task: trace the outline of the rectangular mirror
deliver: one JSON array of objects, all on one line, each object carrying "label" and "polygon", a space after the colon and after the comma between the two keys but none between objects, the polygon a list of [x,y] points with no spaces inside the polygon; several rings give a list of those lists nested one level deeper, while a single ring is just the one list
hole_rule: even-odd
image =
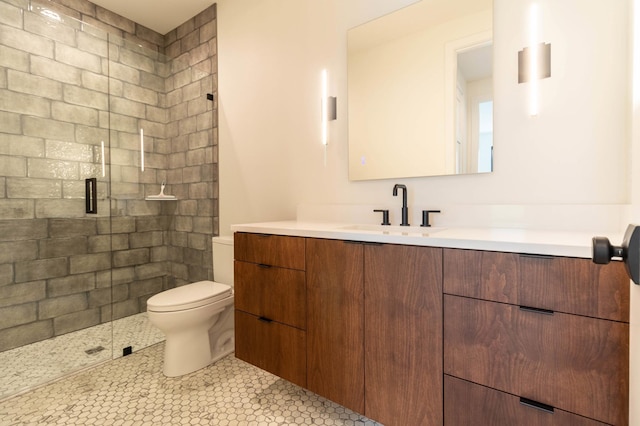
[{"label": "rectangular mirror", "polygon": [[349,130],[349,175],[351,180],[364,180],[445,175],[489,172],[493,170],[492,21],[492,0],[422,0],[405,8],[354,28],[348,30],[348,108]]}]

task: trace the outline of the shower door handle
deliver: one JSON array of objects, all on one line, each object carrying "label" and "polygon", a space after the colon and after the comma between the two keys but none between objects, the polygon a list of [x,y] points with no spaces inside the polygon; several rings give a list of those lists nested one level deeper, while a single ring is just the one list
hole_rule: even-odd
[{"label": "shower door handle", "polygon": [[86,209],[86,213],[91,214],[97,214],[97,178],[86,178],[85,181],[85,189]]}]

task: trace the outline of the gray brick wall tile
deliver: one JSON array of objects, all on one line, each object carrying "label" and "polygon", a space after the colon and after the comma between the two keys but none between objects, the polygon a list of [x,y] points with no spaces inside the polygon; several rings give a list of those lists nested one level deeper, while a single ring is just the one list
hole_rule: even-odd
[{"label": "gray brick wall tile", "polygon": [[51,99],[58,100],[62,100],[62,83],[46,78],[19,71],[9,69],[7,72],[7,86],[9,90],[22,93],[35,95]]},{"label": "gray brick wall tile", "polygon": [[60,23],[50,19],[46,18],[35,13],[24,13],[24,29],[30,33],[38,35],[67,44],[67,45],[74,46],[76,42],[75,33],[75,29],[69,26],[69,23]]},{"label": "gray brick wall tile", "polygon": [[151,73],[155,72],[155,66],[156,60],[147,56],[134,51],[129,48],[120,48],[119,62],[123,64],[139,70],[144,71]]},{"label": "gray brick wall tile", "polygon": [[50,101],[46,99],[33,95],[19,93],[3,89],[0,89],[0,110],[42,117],[50,117]]},{"label": "gray brick wall tile", "polygon": [[144,88],[149,89],[153,91],[157,94],[162,94],[166,91],[165,84],[165,79],[162,77],[153,73],[141,71],[139,74],[140,78],[140,86]]},{"label": "gray brick wall tile", "polygon": [[112,61],[109,65],[109,73],[110,77],[125,82],[137,85],[140,84],[141,75],[140,71],[134,68]]},{"label": "gray brick wall tile", "polygon": [[135,280],[135,271],[133,267],[118,267],[114,265],[114,269],[112,269],[112,282],[114,286],[126,284],[127,285]]},{"label": "gray brick wall tile", "polygon": [[207,153],[206,149],[196,149],[190,150],[186,152],[186,165],[191,166],[197,166],[206,164],[208,159],[207,157]]},{"label": "gray brick wall tile", "polygon": [[50,58],[54,58],[54,41],[44,37],[28,33],[22,30],[5,26],[0,26],[0,39],[4,45],[37,55],[44,56]]},{"label": "gray brick wall tile", "polygon": [[128,266],[139,265],[147,263],[149,260],[149,250],[146,248],[138,248],[140,249],[135,249],[120,251],[113,253],[113,266],[118,268]]},{"label": "gray brick wall tile", "polygon": [[81,70],[73,66],[67,65],[51,59],[39,56],[31,56],[30,73],[63,83],[79,85],[81,81]]},{"label": "gray brick wall tile", "polygon": [[106,76],[87,71],[82,71],[81,76],[81,83],[83,87],[91,90],[98,91],[104,93],[109,93],[109,78]]},{"label": "gray brick wall tile", "polygon": [[135,34],[135,25],[132,21],[99,6],[96,6],[96,18],[112,26],[120,29],[128,33]]},{"label": "gray brick wall tile", "polygon": [[100,324],[100,309],[89,309],[56,317],[53,321],[54,325],[54,332],[56,336],[79,330],[96,325]]},{"label": "gray brick wall tile", "polygon": [[[138,119],[126,116],[120,114],[112,113],[110,116],[111,131],[121,131],[139,135]],[[112,161],[112,163],[121,164],[116,162]],[[145,136],[146,134],[146,128],[145,130]]]},{"label": "gray brick wall tile", "polygon": [[2,44],[0,44],[0,66],[2,66],[11,69],[28,72],[29,70],[29,54],[21,50],[5,46]]},{"label": "gray brick wall tile", "polygon": [[[33,200],[14,200],[2,199],[0,202],[0,217],[4,219],[31,219],[35,218],[35,205]],[[2,191],[4,194],[4,183],[7,179],[2,178],[3,187]]]},{"label": "gray brick wall tile", "polygon": [[0,264],[0,287],[5,286],[12,284],[13,284],[13,265],[11,264]]},{"label": "gray brick wall tile", "polygon": [[72,105],[60,102],[52,102],[52,118],[56,120],[67,122],[87,125],[92,126],[98,126],[98,111],[94,109],[76,105]]},{"label": "gray brick wall tile", "polygon": [[140,312],[139,302],[135,299],[132,299],[121,302],[113,303],[112,310],[112,316],[113,320],[119,319],[128,316],[136,314]]},{"label": "gray brick wall tile", "polygon": [[[168,274],[168,265],[164,262],[159,262],[157,263],[148,263],[144,265],[135,266],[136,276],[139,280],[145,280],[153,278],[162,277]],[[132,287],[138,284],[136,282]]]},{"label": "gray brick wall tile", "polygon": [[12,306],[46,299],[46,285],[45,281],[37,281],[35,282],[12,284],[0,287],[0,307]]},{"label": "gray brick wall tile", "polygon": [[59,181],[44,179],[11,178],[10,178],[7,181],[7,196],[10,198],[33,198],[37,199],[44,198],[61,198],[61,182]]},{"label": "gray brick wall tile", "polygon": [[47,139],[51,139],[73,141],[75,132],[74,125],[68,123],[64,123],[45,118],[24,116],[23,119],[23,133],[28,136],[41,137]]},{"label": "gray brick wall tile", "polygon": [[193,183],[189,185],[189,198],[194,199],[211,198],[212,194],[210,193],[209,184],[205,183]]},{"label": "gray brick wall tile", "polygon": [[110,101],[110,107],[113,112],[127,116],[131,116],[141,118],[146,118],[146,109],[144,104],[130,100],[116,97],[112,97]]},{"label": "gray brick wall tile", "polygon": [[161,208],[161,202],[132,200],[132,201],[128,203],[127,209],[127,213],[132,216],[138,216],[159,215]]},{"label": "gray brick wall tile", "polygon": [[111,250],[111,236],[107,235],[102,235],[98,236],[93,236],[88,238],[88,249],[89,253],[93,253],[110,252]]},{"label": "gray brick wall tile", "polygon": [[163,290],[163,282],[162,278],[157,277],[155,278],[138,281],[130,285],[129,291],[130,297],[138,297],[147,295],[147,296],[159,293]]},{"label": "gray brick wall tile", "polygon": [[36,241],[30,240],[27,241],[0,242],[0,264],[5,264],[33,260],[37,259],[38,253],[38,247]]},{"label": "gray brick wall tile", "polygon": [[101,141],[105,141],[105,147],[109,146],[108,145],[109,137],[109,131],[105,129],[80,125],[75,125],[75,142],[82,144],[94,144],[98,145]]},{"label": "gray brick wall tile", "polygon": [[76,199],[35,199],[35,216],[38,218],[82,218],[86,216],[85,211],[85,204],[84,200]]},{"label": "gray brick wall tile", "polygon": [[0,351],[4,351],[32,343],[49,338],[53,336],[53,327],[51,321],[41,321],[15,327],[0,331]]},{"label": "gray brick wall tile", "polygon": [[54,259],[35,260],[24,262],[15,263],[15,282],[19,283],[44,279],[61,277],[67,275],[68,271],[66,258],[52,258]]},{"label": "gray brick wall tile", "polygon": [[[79,179],[79,163],[74,161],[67,161],[52,159],[29,158],[27,162],[28,168],[28,176],[31,178],[56,179],[68,179],[75,180]],[[49,183],[56,183],[57,187],[61,187],[59,182],[49,181]],[[34,183],[38,183],[40,181],[34,181]],[[54,197],[46,197],[50,199]],[[49,147],[47,144],[47,151]],[[27,181],[25,185],[29,184]]]},{"label": "gray brick wall tile", "polygon": [[205,217],[193,217],[193,232],[195,233],[208,234],[212,234],[213,221],[212,223],[213,218],[209,216]]},{"label": "gray brick wall tile", "polygon": [[42,259],[47,258],[62,257],[88,253],[87,252],[87,237],[73,237],[69,238],[52,238],[42,239],[38,241],[39,253],[39,257]]},{"label": "gray brick wall tile", "polygon": [[0,241],[13,241],[46,238],[48,234],[48,224],[46,220],[8,220],[4,219],[0,219]]},{"label": "gray brick wall tile", "polygon": [[43,300],[38,303],[39,315],[39,319],[46,319],[53,318],[70,313],[84,310],[88,308],[87,295],[84,293],[80,294],[76,294]]},{"label": "gray brick wall tile", "polygon": [[2,2],[0,5],[0,24],[3,24],[18,28],[21,28],[23,23],[21,9],[6,3]]},{"label": "gray brick wall tile", "polygon": [[163,244],[163,235],[161,231],[151,231],[149,232],[138,232],[130,235],[129,239],[130,245],[132,249],[138,248],[160,246]]},{"label": "gray brick wall tile", "polygon": [[159,106],[159,99],[157,91],[134,85],[128,83],[124,83],[123,94],[125,98],[143,103],[147,105],[155,106]]},{"label": "gray brick wall tile", "polygon": [[108,110],[109,105],[108,100],[108,96],[107,94],[70,85],[63,85],[63,93],[64,101],[72,104],[84,106],[101,110]]},{"label": "gray brick wall tile", "polygon": [[88,272],[92,272],[110,269],[112,265],[111,262],[111,253],[98,253],[96,254],[92,254],[71,256],[69,259],[69,270],[71,274],[79,274]]},{"label": "gray brick wall tile", "polygon": [[102,62],[99,56],[88,52],[82,51],[74,47],[59,43],[55,43],[55,57],[57,61],[83,69],[97,73],[102,73]]},{"label": "gray brick wall tile", "polygon": [[14,176],[18,177],[22,176],[26,176],[27,170],[26,164],[26,160],[22,158],[16,158],[9,156],[4,155],[0,155],[0,171],[1,169],[4,176]]},{"label": "gray brick wall tile", "polygon": [[49,280],[47,287],[47,293],[48,297],[56,297],[79,293],[83,293],[95,289],[95,274],[89,273],[90,274],[70,275],[65,277]]},{"label": "gray brick wall tile", "polygon": [[180,232],[192,232],[193,230],[193,218],[188,216],[176,216],[174,220],[174,227],[176,231]]},{"label": "gray brick wall tile", "polygon": [[93,219],[53,219],[49,221],[50,233],[50,238],[64,238],[78,236],[87,236],[96,235],[97,229],[96,220],[92,218]]},{"label": "gray brick wall tile", "polygon": [[77,32],[77,47],[81,50],[88,53],[94,54],[100,57],[104,58],[108,58],[109,49],[108,48],[108,41],[101,35],[96,36],[95,34],[91,34],[83,31],[79,31],[81,32]]}]

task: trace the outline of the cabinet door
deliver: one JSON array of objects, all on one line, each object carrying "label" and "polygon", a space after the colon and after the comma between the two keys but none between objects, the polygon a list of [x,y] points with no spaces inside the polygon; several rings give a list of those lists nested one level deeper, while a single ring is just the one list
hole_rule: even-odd
[{"label": "cabinet door", "polygon": [[252,314],[302,329],[306,329],[306,304],[305,275],[304,271],[274,267],[269,267],[252,263],[235,261],[235,308]]},{"label": "cabinet door", "polygon": [[305,260],[305,239],[301,237],[282,236],[278,235],[245,233],[239,232],[234,233],[234,256],[235,260],[286,268],[304,270]]},{"label": "cabinet door", "polygon": [[442,277],[442,249],[399,245],[365,245],[365,415],[388,426],[421,425],[442,425],[442,303],[441,287]]},{"label": "cabinet door", "polygon": [[611,424],[624,425],[628,420],[628,396],[629,326],[624,323],[559,313],[549,314],[517,306],[445,295],[444,300],[444,369],[445,373],[587,417]]},{"label": "cabinet door", "polygon": [[270,322],[264,321],[255,316],[236,310],[235,315],[235,328],[242,331],[236,334],[235,347],[235,356],[258,367],[274,374],[302,387],[306,387],[306,360],[305,356],[306,344],[306,337],[304,331],[272,321]]},{"label": "cabinet door", "polygon": [[307,388],[312,391],[359,413],[364,413],[364,380],[363,283],[363,245],[337,240],[307,239],[306,243],[307,259],[307,365]]},{"label": "cabinet door", "polygon": [[539,405],[512,395],[449,376],[445,375],[444,382],[444,394],[445,400],[444,411],[444,426],[475,426],[480,425],[503,426],[525,425],[530,426],[606,426],[606,424],[557,409],[543,407]]}]

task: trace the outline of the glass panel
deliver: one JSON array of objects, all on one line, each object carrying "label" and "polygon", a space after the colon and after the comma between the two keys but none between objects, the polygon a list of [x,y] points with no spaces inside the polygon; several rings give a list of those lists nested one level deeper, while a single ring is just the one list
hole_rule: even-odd
[{"label": "glass panel", "polygon": [[112,357],[111,328],[111,259],[110,212],[108,198],[108,163],[104,161],[109,149],[107,76],[103,64],[108,54],[106,34],[58,14],[42,5],[7,0],[0,2],[0,121],[0,366],[0,398]]}]

